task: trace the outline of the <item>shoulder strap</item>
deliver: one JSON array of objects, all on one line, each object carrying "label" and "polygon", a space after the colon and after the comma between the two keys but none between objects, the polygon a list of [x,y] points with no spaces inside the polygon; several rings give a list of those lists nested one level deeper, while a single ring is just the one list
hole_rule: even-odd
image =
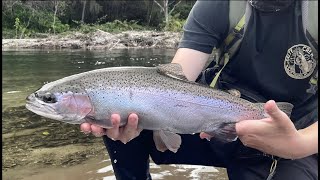
[{"label": "shoulder strap", "polygon": [[220,53],[222,53],[219,58],[216,58],[216,60],[215,64],[218,66],[222,66],[220,70],[217,73],[214,78],[210,85],[210,86],[214,88],[216,86],[218,78],[226,65],[238,49],[242,41],[244,33],[245,33],[246,25],[251,15],[251,6],[246,2],[248,1],[231,1],[233,0],[229,1],[229,33],[228,35],[222,44],[220,48]]},{"label": "shoulder strap", "polygon": [[229,52],[230,59],[233,56],[234,52],[238,49],[238,45],[240,45],[242,39],[242,35],[243,35],[246,28],[246,25],[251,15],[251,9],[248,5],[247,1],[236,1],[230,0],[229,3],[229,28],[228,35],[224,40],[220,46],[221,47],[215,48],[214,48],[212,53],[214,61],[210,63],[208,67],[212,67],[215,65],[213,64],[222,65],[225,63],[221,61],[221,57],[225,52]]},{"label": "shoulder strap", "polygon": [[312,49],[314,56],[314,58],[318,59],[318,0],[313,0],[305,1],[307,0],[302,0],[301,4],[302,14],[302,19],[304,31],[309,44]]},{"label": "shoulder strap", "polygon": [[230,0],[229,3],[229,34],[238,23],[241,19],[244,14],[245,14],[246,8],[246,1],[238,1]]},{"label": "shoulder strap", "polygon": [[302,15],[303,27],[306,34],[306,31],[308,31],[313,39],[318,43],[318,0],[308,0],[310,1],[303,0],[301,3]]},{"label": "shoulder strap", "polygon": [[[306,37],[311,48],[313,53],[313,58],[317,61],[318,61],[318,0],[302,0],[301,5],[302,17],[303,27]],[[318,62],[317,66],[311,77],[309,81],[310,87],[307,91],[309,93],[314,94],[317,92],[318,88]]]}]

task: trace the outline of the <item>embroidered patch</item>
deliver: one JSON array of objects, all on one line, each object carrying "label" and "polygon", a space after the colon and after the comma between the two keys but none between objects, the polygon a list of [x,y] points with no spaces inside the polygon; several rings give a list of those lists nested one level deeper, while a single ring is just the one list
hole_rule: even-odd
[{"label": "embroidered patch", "polygon": [[308,77],[312,74],[315,69],[316,65],[316,60],[314,59],[312,51],[310,47],[306,45],[302,44],[297,44],[299,45],[292,46],[289,50],[288,48],[287,54],[284,61],[284,68],[287,74],[291,77],[295,79],[304,79]]}]

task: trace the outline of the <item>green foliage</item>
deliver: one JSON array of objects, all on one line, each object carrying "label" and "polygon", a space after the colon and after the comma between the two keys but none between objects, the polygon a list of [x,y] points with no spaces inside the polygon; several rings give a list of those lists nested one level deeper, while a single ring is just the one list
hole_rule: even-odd
[{"label": "green foliage", "polygon": [[[54,26],[56,34],[57,33],[61,33],[66,31],[70,29],[70,26],[67,24],[62,24],[61,21],[56,19],[55,25]],[[53,30],[53,25],[51,27]]]},{"label": "green foliage", "polygon": [[27,26],[21,23],[19,18],[17,18],[19,17],[15,18],[15,25],[14,23],[15,31],[15,38],[29,37],[34,31],[30,30],[27,29]]},{"label": "green foliage", "polygon": [[[164,19],[164,15],[159,10],[153,1],[142,1],[138,2],[132,1],[119,1],[115,0],[105,1],[87,1],[84,15],[82,13],[84,8],[84,1],[42,1],[20,0],[16,0],[14,1],[3,1],[2,15],[3,37],[6,38],[18,38],[31,37],[39,35],[50,34],[54,32],[58,34],[75,30],[84,33],[92,32],[98,29],[109,32],[118,32],[132,30],[150,30],[181,31],[184,23],[195,1],[191,0],[183,1],[177,6],[169,18],[168,24],[162,22]],[[53,25],[55,9],[56,11],[55,23]],[[83,15],[85,23],[80,23]]]},{"label": "green foliage", "polygon": [[3,28],[2,31],[2,38],[16,38],[16,33],[14,29]]},{"label": "green foliage", "polygon": [[[36,13],[34,18],[32,18],[32,23],[30,23],[30,28],[33,29],[37,30],[37,32],[46,33],[52,33],[53,31],[53,21],[54,17],[53,12],[48,12],[40,11]],[[62,24],[60,20],[57,18],[56,17],[55,26],[55,31],[58,33],[66,31],[69,29],[69,25],[67,24]]]},{"label": "green foliage", "polygon": [[[16,33],[15,36],[17,38],[30,37],[32,34],[37,33],[49,33],[53,32],[53,21],[54,17],[53,12],[44,11],[40,10],[36,10],[33,8],[20,3],[17,3],[17,4],[13,6],[14,11],[12,12],[8,11],[7,12],[2,14],[6,16],[2,18],[7,22],[2,24],[6,26],[3,28],[10,29],[14,28]],[[54,27],[56,32],[58,33],[63,32],[69,30],[69,25],[67,24],[62,24],[60,20],[57,17],[56,20]]]},{"label": "green foliage", "polygon": [[89,33],[95,31],[97,29],[96,26],[95,27],[92,23],[91,25],[89,24],[80,24],[80,26],[75,30],[77,30],[82,33],[86,33],[84,34]]},{"label": "green foliage", "polygon": [[19,18],[15,18],[15,23],[14,28],[15,26],[15,33],[16,31],[15,35],[17,39],[18,37],[18,33],[22,27],[21,26]]},{"label": "green foliage", "polygon": [[181,19],[179,18],[180,14],[179,13],[177,14],[173,15],[175,16],[170,16],[169,19],[168,25],[166,25],[166,22],[164,22],[161,24],[161,28],[165,31],[180,32],[183,30],[183,25],[184,25],[186,20],[185,19]]},{"label": "green foliage", "polygon": [[178,18],[181,19],[187,19],[188,16],[190,11],[191,11],[192,7],[191,5],[183,4],[178,6],[177,6],[172,13],[172,14],[177,15],[175,14],[179,14]]},{"label": "green foliage", "polygon": [[73,22],[79,25],[79,28],[75,29],[83,33],[89,33],[94,31],[98,29],[108,32],[119,32],[131,30],[146,30],[147,28],[140,25],[139,25],[137,21],[129,21],[123,20],[125,21],[114,20],[113,22],[109,22],[102,24],[85,24],[78,22],[80,21],[75,21]]},{"label": "green foliage", "polygon": [[101,24],[100,27],[101,30],[109,32],[118,32],[132,30],[143,30],[147,29],[137,23],[139,22],[133,20],[129,21],[125,20],[123,21],[115,20],[112,22],[108,22],[104,24]]}]

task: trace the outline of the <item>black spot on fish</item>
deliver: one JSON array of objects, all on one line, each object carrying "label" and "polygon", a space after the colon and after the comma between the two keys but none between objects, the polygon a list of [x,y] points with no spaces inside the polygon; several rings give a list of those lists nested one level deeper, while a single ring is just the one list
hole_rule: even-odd
[{"label": "black spot on fish", "polygon": [[132,100],[133,94],[133,93],[130,89],[129,94],[130,100]]}]

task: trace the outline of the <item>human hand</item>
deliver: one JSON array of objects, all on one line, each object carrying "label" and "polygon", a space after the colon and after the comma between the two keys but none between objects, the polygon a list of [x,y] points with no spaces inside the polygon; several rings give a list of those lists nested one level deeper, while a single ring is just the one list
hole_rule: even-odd
[{"label": "human hand", "polygon": [[125,144],[139,135],[142,130],[138,128],[138,116],[135,114],[130,114],[128,118],[128,121],[126,125],[122,127],[120,127],[120,115],[118,114],[112,114],[111,116],[111,120],[113,127],[110,129],[105,129],[95,125],[87,123],[82,123],[80,126],[81,131],[85,133],[86,134],[92,133],[94,136],[99,137],[105,135],[114,140],[119,140]]},{"label": "human hand", "polygon": [[[299,152],[301,150],[304,149],[304,138],[302,134],[297,130],[292,122],[288,116],[284,112],[279,109],[274,101],[270,100],[264,105],[265,111],[270,117],[259,120],[247,120],[236,123],[236,130],[239,138],[245,146],[257,149],[268,154],[271,154],[280,157],[290,159],[295,159],[301,156]],[[301,149],[297,151],[297,148]]]},{"label": "human hand", "polygon": [[[300,158],[304,156],[303,152],[307,145],[305,135],[297,130],[292,122],[288,116],[277,107],[276,103],[272,99],[266,103],[264,107],[266,112],[270,117],[259,120],[246,120],[236,123],[236,131],[241,142],[246,146],[257,149],[265,153],[274,155],[280,157],[289,159],[293,159]],[[202,138],[211,138],[207,133],[201,133],[200,136]]]}]

